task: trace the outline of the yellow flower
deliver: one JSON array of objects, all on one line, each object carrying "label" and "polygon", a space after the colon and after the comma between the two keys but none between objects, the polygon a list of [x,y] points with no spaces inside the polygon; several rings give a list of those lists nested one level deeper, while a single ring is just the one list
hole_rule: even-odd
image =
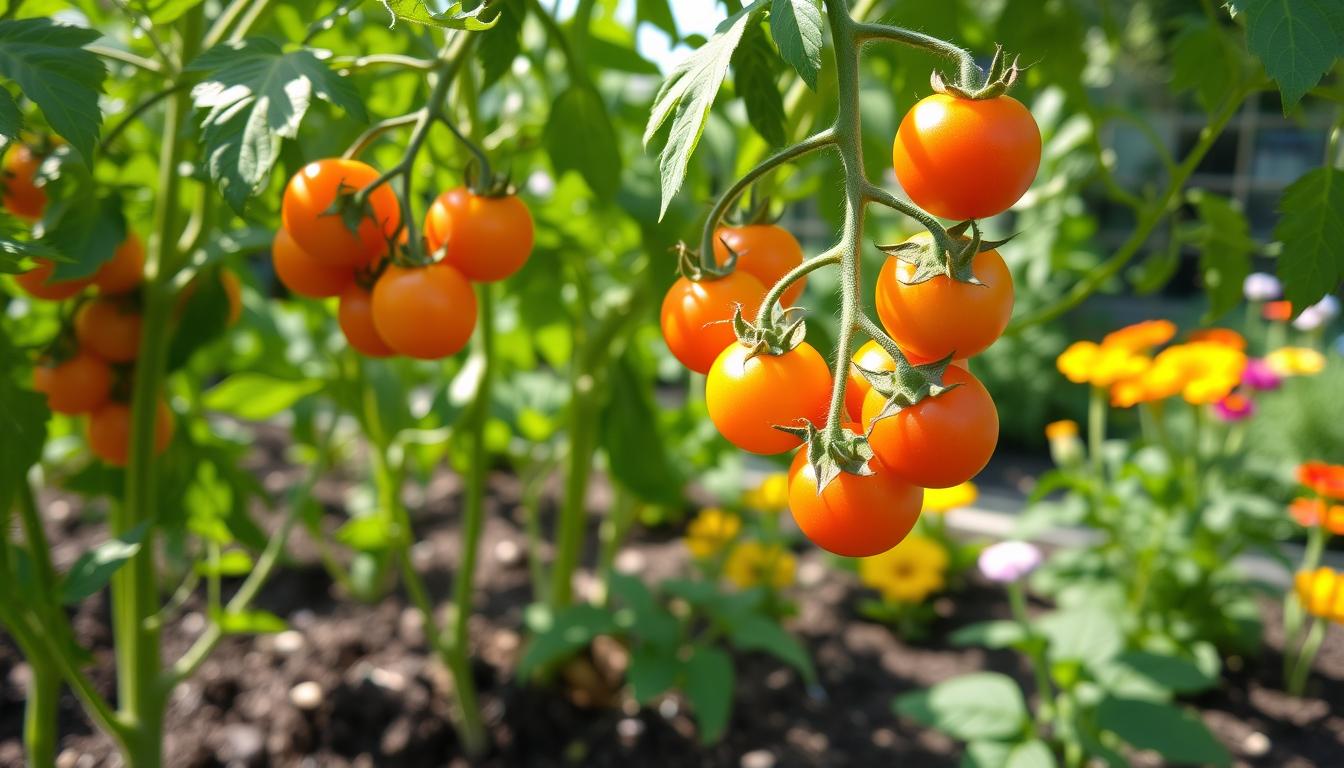
[{"label": "yellow flower", "polygon": [[685,544],[695,558],[707,558],[713,556],[736,537],[741,529],[741,521],[739,517],[718,508],[704,508],[688,526]]},{"label": "yellow flower", "polygon": [[1093,364],[1100,353],[1100,347],[1095,342],[1087,341],[1079,341],[1072,344],[1059,355],[1056,362],[1058,370],[1070,381],[1078,384],[1089,383]]},{"label": "yellow flower", "polygon": [[1112,403],[1126,408],[1136,403],[1160,400],[1180,394],[1189,403],[1198,405],[1211,404],[1227,396],[1239,383],[1246,364],[1244,352],[1220,343],[1203,341],[1170,346],[1158,354],[1147,371],[1135,379],[1125,379],[1112,388]]},{"label": "yellow flower", "polygon": [[796,566],[796,556],[781,545],[775,544],[766,545],[756,541],[745,541],[733,548],[724,565],[724,576],[738,587],[745,588],[766,584],[776,589],[782,589],[793,583]]},{"label": "yellow flower", "polygon": [[919,603],[944,586],[949,557],[945,548],[933,539],[913,534],[892,549],[882,554],[859,560],[859,575],[862,583],[879,591],[887,602]]},{"label": "yellow flower", "polygon": [[1173,322],[1163,319],[1154,319],[1132,324],[1112,332],[1103,337],[1102,346],[1117,347],[1135,352],[1144,351],[1165,344],[1174,337],[1177,329]]},{"label": "yellow flower", "polygon": [[1053,422],[1045,426],[1045,434],[1048,440],[1052,441],[1056,440],[1074,438],[1079,437],[1079,424],[1075,421],[1066,419]]},{"label": "yellow flower", "polygon": [[1300,571],[1295,578],[1295,584],[1298,600],[1306,611],[1312,615],[1337,623],[1344,623],[1344,575],[1327,567],[1321,567],[1313,571]]},{"label": "yellow flower", "polygon": [[760,511],[779,511],[787,508],[788,494],[788,474],[779,471],[766,476],[756,488],[746,492],[743,497],[743,504],[748,508]]},{"label": "yellow flower", "polygon": [[926,489],[924,494],[923,511],[943,513],[955,509],[966,507],[974,503],[978,497],[978,489],[972,482],[967,481],[958,485],[942,489]]},{"label": "yellow flower", "polygon": [[1149,366],[1149,359],[1127,347],[1118,345],[1100,345],[1087,341],[1081,341],[1073,344],[1062,353],[1057,360],[1058,369],[1073,383],[1087,383],[1101,387],[1107,387],[1117,381],[1139,375]]},{"label": "yellow flower", "polygon": [[1282,377],[1319,374],[1326,365],[1326,358],[1319,352],[1313,349],[1305,347],[1284,347],[1268,353],[1265,358],[1267,365],[1276,373]]}]

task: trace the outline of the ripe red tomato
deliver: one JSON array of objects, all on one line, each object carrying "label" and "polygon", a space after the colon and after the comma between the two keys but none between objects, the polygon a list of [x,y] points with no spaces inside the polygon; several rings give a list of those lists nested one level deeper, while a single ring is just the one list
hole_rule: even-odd
[{"label": "ripe red tomato", "polygon": [[402,267],[394,264],[388,266],[375,285],[372,294],[372,320],[378,334],[394,352],[421,359],[434,360],[455,354],[465,347],[475,327],[477,312],[477,301],[471,284],[453,266],[441,262],[423,267]]},{"label": "ripe red tomato", "polygon": [[[125,466],[129,460],[132,426],[132,410],[126,403],[110,402],[90,414],[86,430],[86,435],[91,451],[105,463],[115,466]],[[162,453],[171,441],[175,419],[172,411],[161,398],[157,403],[154,426],[154,453]]]},{"label": "ripe red tomato", "polygon": [[[869,461],[873,475],[863,476],[842,472],[818,494],[815,474],[803,449],[796,454],[789,471],[788,502],[791,513],[799,527],[814,544],[832,553],[847,557],[867,557],[882,553],[897,545],[909,534],[919,517],[923,500],[923,488],[902,480],[877,458]],[[859,433],[859,426],[851,424],[847,428]]]},{"label": "ripe red tomato", "polygon": [[320,261],[331,266],[360,267],[368,264],[386,252],[389,240],[400,224],[400,210],[394,191],[384,183],[368,196],[373,215],[361,220],[357,234],[350,230],[341,216],[327,213],[339,195],[352,195],[376,180],[380,174],[373,167],[356,160],[329,158],[310,163],[291,178],[285,190],[282,205],[283,226],[302,249]]},{"label": "ripe red tomato", "polygon": [[39,363],[33,370],[33,389],[46,395],[48,406],[52,411],[67,414],[76,414],[89,412],[103,405],[108,399],[112,385],[112,371],[106,362],[87,352],[79,352],[75,356],[54,365],[48,362]]},{"label": "ripe red tomato", "polygon": [[[914,360],[930,361],[939,360],[954,352],[959,360],[976,355],[990,346],[1003,332],[1011,317],[1014,295],[1011,273],[996,249],[977,253],[972,260],[972,272],[984,285],[965,284],[943,274],[914,285],[903,283],[914,274],[914,265],[889,256],[879,273],[875,295],[876,310],[883,326],[900,347]],[[907,240],[927,242],[930,238],[926,231]]]},{"label": "ripe red tomato", "polygon": [[391,347],[380,337],[373,323],[371,308],[371,297],[368,291],[358,284],[352,284],[340,297],[338,312],[338,323],[350,346],[365,356],[377,358],[389,357],[395,354]]},{"label": "ripe red tomato", "polygon": [[[890,355],[874,340],[869,340],[856,351],[852,357],[854,363],[868,370],[890,371],[895,369],[895,364]],[[871,387],[869,381],[851,366],[848,373],[848,379],[846,387],[846,407],[851,419],[857,421],[861,418],[863,401]]]},{"label": "ripe red tomato", "polygon": [[55,263],[46,259],[36,259],[36,266],[26,272],[15,276],[15,280],[21,288],[31,296],[35,298],[53,301],[59,301],[71,298],[79,293],[93,281],[91,277],[80,278],[68,280],[51,281],[50,277],[55,269]]},{"label": "ripe red tomato", "polygon": [[831,374],[825,362],[815,348],[805,342],[781,356],[761,355],[748,359],[749,347],[734,342],[716,358],[708,374],[705,393],[709,416],[721,434],[740,449],[759,454],[781,453],[799,445],[801,440],[794,435],[775,429],[774,425],[801,426],[804,419],[817,426],[825,423],[831,388]]},{"label": "ripe red tomato", "polygon": [[753,321],[766,290],[759,280],[745,271],[736,271],[720,279],[692,281],[682,276],[671,286],[661,305],[660,324],[663,336],[671,352],[687,368],[698,373],[708,373],[719,353],[737,341],[731,322],[735,307],[741,304],[744,317]]},{"label": "ripe red tomato", "polygon": [[427,244],[432,253],[446,246],[443,261],[455,267],[468,279],[479,282],[492,282],[502,280],[517,272],[529,258],[534,242],[534,224],[526,204],[515,195],[497,196],[478,195],[467,188],[461,187],[444,192],[432,204],[426,215],[424,229]]},{"label": "ripe red tomato", "polygon": [[129,233],[124,241],[117,247],[111,259],[103,263],[93,277],[93,283],[102,294],[113,295],[128,292],[139,287],[143,280],[144,258],[143,244],[137,235]]},{"label": "ripe red tomato", "polygon": [[273,266],[277,277],[292,292],[298,295],[316,298],[339,296],[354,281],[354,269],[347,266],[332,266],[310,255],[296,244],[288,232],[282,227],[275,234],[271,251]]},{"label": "ripe red tomato", "polygon": [[26,145],[17,144],[4,157],[2,174],[0,174],[0,203],[14,216],[31,221],[41,218],[48,200],[45,190],[35,185],[35,178],[43,159]]},{"label": "ripe red tomato", "polygon": [[903,189],[918,206],[939,217],[955,220],[980,219],[1006,211],[1026,192],[1037,174],[1042,148],[1040,132],[1029,110],[1009,95],[975,101],[945,94],[933,94],[919,101],[903,118],[894,141],[893,156],[894,171]]},{"label": "ripe red tomato", "polygon": [[96,299],[82,305],[75,316],[75,332],[82,348],[113,364],[127,362],[135,359],[139,349],[141,330],[141,316],[138,311],[122,302],[105,299]]},{"label": "ripe red tomato", "polygon": [[[722,265],[729,257],[729,247],[739,255],[735,267],[751,274],[759,279],[767,291],[787,273],[802,263],[804,255],[800,244],[788,230],[774,224],[757,224],[738,227],[727,226],[716,229],[713,247],[716,261]],[[794,283],[783,293],[780,304],[786,307],[792,305],[802,293],[806,282],[805,278]]]},{"label": "ripe red tomato", "polygon": [[907,481],[925,488],[947,488],[969,480],[984,468],[994,452],[999,432],[999,419],[992,398],[977,378],[960,367],[948,366],[943,380],[946,385],[959,385],[937,396],[928,398],[889,417],[872,421],[884,406],[884,398],[874,390],[866,396],[863,408],[863,423],[869,430],[869,442],[874,452],[893,473]]}]

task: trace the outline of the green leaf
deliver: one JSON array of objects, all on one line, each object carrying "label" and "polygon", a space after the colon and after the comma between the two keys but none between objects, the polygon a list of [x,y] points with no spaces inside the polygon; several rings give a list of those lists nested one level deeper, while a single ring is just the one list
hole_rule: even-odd
[{"label": "green leaf", "polygon": [[200,273],[189,284],[181,295],[187,297],[181,300],[181,314],[170,344],[168,360],[168,370],[176,370],[185,364],[195,352],[222,336],[227,329],[230,306],[229,299],[222,285],[219,270],[215,269]]},{"label": "green leaf", "polygon": [[659,155],[661,178],[661,199],[659,216],[661,220],[685,179],[687,164],[698,144],[719,89],[725,79],[732,56],[747,27],[765,0],[758,0],[724,21],[711,39],[680,63],[667,78],[657,94],[643,137],[646,148],[670,117],[671,123],[666,143]]},{"label": "green leaf", "polygon": [[120,537],[107,540],[79,557],[62,579],[60,586],[60,602],[71,606],[96,593],[104,587],[116,571],[138,552],[148,527],[148,523],[142,523]]},{"label": "green leaf", "polygon": [[667,33],[667,35],[675,40],[679,35],[674,17],[668,0],[636,0],[636,23],[650,23]]},{"label": "green leaf", "polygon": [[488,7],[483,3],[470,10],[464,10],[464,3],[458,2],[450,3],[443,11],[435,12],[429,9],[427,0],[379,0],[391,16],[390,28],[394,27],[398,19],[442,28],[475,31],[490,30],[498,20],[497,16],[489,21],[482,21],[480,16]]},{"label": "green leaf", "polygon": [[753,24],[748,28],[733,56],[732,62],[735,90],[744,102],[750,124],[771,146],[782,146],[786,140],[786,119],[782,97],[778,85],[775,65],[776,57],[761,26]]},{"label": "green leaf", "polygon": [[86,162],[90,161],[103,122],[98,100],[106,74],[105,66],[99,57],[82,48],[100,36],[99,32],[86,28],[54,24],[46,18],[0,21],[0,74],[16,82],[24,95],[38,106],[53,129],[68,141]]},{"label": "green leaf", "polygon": [[637,577],[625,574],[615,573],[611,576],[609,588],[616,601],[634,613],[634,621],[630,627],[630,634],[648,643],[673,651],[681,638],[680,624],[674,616],[656,601],[651,592]]},{"label": "green leaf", "polygon": [[1186,228],[1183,235],[1199,249],[1199,260],[1204,289],[1210,302],[1202,322],[1211,323],[1241,303],[1243,282],[1251,270],[1251,258],[1258,246],[1251,236],[1248,221],[1234,201],[1203,190],[1190,190],[1188,198],[1194,205],[1199,217],[1199,222]]},{"label": "green leaf", "polygon": [[1344,5],[1334,0],[1238,0],[1234,5],[1246,16],[1247,46],[1264,64],[1266,72],[1278,83],[1285,112],[1294,105],[1312,88],[1316,85],[1339,57],[1344,56]]},{"label": "green leaf", "polygon": [[221,553],[218,564],[211,563],[208,558],[195,563],[194,570],[198,575],[205,576],[237,577],[246,575],[252,571],[254,564],[252,557],[244,550],[234,549]]},{"label": "green leaf", "polygon": [[222,632],[227,635],[246,634],[269,634],[283,632],[289,627],[281,617],[269,612],[260,610],[247,610],[245,611],[228,611],[217,615],[216,620]]},{"label": "green leaf", "polygon": [[713,647],[695,647],[685,665],[685,679],[684,690],[698,721],[701,744],[711,744],[718,741],[726,728],[731,711],[734,682],[734,668],[731,658],[724,652]]},{"label": "green leaf", "polygon": [[222,43],[202,54],[189,65],[188,71],[209,73],[192,91],[195,107],[206,112],[200,123],[208,173],[233,209],[241,213],[245,201],[260,190],[277,160],[281,138],[295,138],[314,95],[341,108],[360,121],[368,121],[362,99],[348,80],[339,76],[307,49],[286,53],[274,42],[261,38],[249,38],[243,41]]},{"label": "green leaf", "polygon": [[1003,620],[992,620],[966,626],[954,631],[948,639],[951,644],[957,646],[978,646],[997,649],[1010,647],[1026,639],[1027,635],[1022,626],[1017,621]]},{"label": "green leaf", "polygon": [[1230,764],[1230,756],[1197,715],[1177,706],[1159,702],[1108,697],[1099,704],[1096,713],[1096,722],[1100,728],[1111,731],[1135,748],[1156,751],[1171,763],[1221,766]]},{"label": "green leaf", "polygon": [[203,403],[207,409],[231,414],[245,420],[262,421],[269,419],[290,408],[301,399],[322,389],[324,383],[314,379],[286,380],[258,373],[236,373],[225,379],[204,394]]},{"label": "green leaf", "polygon": [[652,503],[675,505],[682,502],[684,481],[667,450],[669,443],[659,432],[657,413],[651,394],[650,382],[640,377],[628,354],[612,360],[609,371],[610,403],[602,414],[601,437],[611,473],[619,482],[643,500]]},{"label": "green leaf", "polygon": [[7,88],[0,87],[0,135],[13,140],[18,139],[22,124],[22,116],[16,102]]},{"label": "green leaf", "polygon": [[823,27],[821,13],[814,0],[772,0],[770,15],[771,30],[782,58],[790,64],[809,87],[815,91],[821,63],[821,50],[823,42]]},{"label": "green leaf", "polygon": [[1213,25],[1201,16],[1188,16],[1180,19],[1181,30],[1171,44],[1171,87],[1175,92],[1192,91],[1201,107],[1207,112],[1215,112],[1240,81],[1241,69],[1237,51],[1221,27]]},{"label": "green leaf", "polygon": [[543,617],[534,623],[533,629],[535,633],[519,665],[519,678],[529,678],[536,670],[548,667],[572,655],[579,650],[589,645],[596,636],[617,632],[618,626],[612,613],[594,605],[578,604],[563,609],[557,614],[544,613]]},{"label": "green leaf", "polygon": [[386,550],[391,545],[391,533],[387,520],[377,515],[351,518],[336,531],[335,537],[343,544],[361,552],[378,552]]},{"label": "green leaf", "polygon": [[546,129],[546,145],[557,176],[571,169],[580,173],[593,191],[601,198],[610,200],[620,188],[622,162],[617,138],[606,106],[597,90],[589,83],[574,83],[564,90],[553,103]]},{"label": "green leaf", "polygon": [[1043,616],[1037,620],[1036,627],[1049,640],[1049,656],[1054,661],[1073,660],[1091,664],[1104,662],[1116,656],[1124,647],[1124,633],[1114,612],[1102,606],[1085,606],[1059,611]]},{"label": "green leaf", "polygon": [[728,625],[729,639],[736,648],[745,651],[758,650],[772,655],[797,669],[809,685],[815,685],[817,681],[816,671],[804,647],[775,621],[761,615],[745,614],[737,617]]},{"label": "green leaf", "polygon": [[1026,704],[1018,685],[1010,678],[999,673],[981,672],[954,678],[935,685],[929,689],[902,695],[896,699],[893,706],[897,713],[944,732],[959,740],[969,741],[1010,739],[1020,734],[1026,724],[1028,715]]},{"label": "green leaf", "polygon": [[95,196],[93,185],[80,183],[75,194],[58,200],[48,215],[53,224],[40,240],[44,246],[61,255],[61,259],[56,261],[52,277],[56,279],[70,279],[87,277],[95,273],[101,265],[111,259],[118,245],[126,239],[127,229],[120,198],[115,195],[105,194]]},{"label": "green leaf", "polygon": [[603,71],[613,71],[649,75],[659,75],[660,71],[657,65],[642,56],[634,49],[625,43],[611,41],[595,33],[589,37],[586,53],[588,62]]},{"label": "green leaf", "polygon": [[482,70],[481,89],[487,88],[507,73],[521,50],[521,37],[528,6],[524,3],[502,3],[493,28],[481,35],[477,43],[476,55],[480,62]]},{"label": "green leaf", "polygon": [[1344,219],[1344,170],[1323,167],[1307,172],[1285,190],[1278,206],[1281,217],[1275,229],[1275,236],[1283,245],[1278,262],[1278,272],[1284,283],[1285,296],[1297,310],[1307,307],[1335,289],[1344,275]]},{"label": "green leaf", "polygon": [[631,653],[627,677],[636,701],[646,705],[673,686],[682,667],[674,649],[661,648],[648,642],[635,647]]},{"label": "green leaf", "polygon": [[1194,661],[1179,656],[1162,654],[1145,651],[1131,651],[1120,655],[1097,671],[1098,681],[1112,694],[1129,698],[1142,698],[1156,700],[1168,700],[1170,691],[1181,694],[1192,694],[1207,690],[1216,684],[1216,678],[1205,673]]},{"label": "green leaf", "polygon": [[973,742],[967,745],[961,764],[963,768],[1052,768],[1057,765],[1054,755],[1046,743],[1037,738],[1022,742],[986,741]]},{"label": "green leaf", "polygon": [[199,0],[139,0],[136,4],[154,25],[163,25],[171,23],[181,16],[184,12],[199,4]]},{"label": "green leaf", "polygon": [[[50,415],[44,396],[17,385],[13,375],[0,376],[0,505],[7,509],[20,485],[27,482],[28,470],[40,460],[47,435],[46,423]],[[15,349],[6,334],[0,333],[0,368],[9,372],[26,369],[28,363],[24,354]]]}]

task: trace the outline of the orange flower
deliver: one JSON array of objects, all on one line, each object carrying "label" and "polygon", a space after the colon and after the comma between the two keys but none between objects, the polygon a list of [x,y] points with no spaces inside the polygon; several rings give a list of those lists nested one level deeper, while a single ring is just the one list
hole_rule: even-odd
[{"label": "orange flower", "polygon": [[1296,594],[1304,609],[1310,614],[1337,623],[1344,623],[1344,575],[1327,567],[1321,567],[1313,571],[1302,571],[1297,573],[1295,579]]},{"label": "orange flower", "polygon": [[1247,342],[1241,334],[1233,330],[1224,328],[1209,328],[1195,331],[1190,334],[1188,338],[1190,342],[1208,342],[1223,345],[1241,351],[1245,351],[1247,347]]},{"label": "orange flower", "polygon": [[1319,461],[1308,461],[1299,466],[1297,472],[1297,478],[1299,482],[1321,496],[1337,500],[1344,500],[1344,465],[1332,465]]},{"label": "orange flower", "polygon": [[1174,337],[1177,329],[1173,322],[1163,319],[1154,319],[1132,324],[1112,332],[1103,337],[1102,345],[1118,347],[1137,352],[1144,351],[1165,344]]},{"label": "orange flower", "polygon": [[1337,535],[1344,535],[1344,505],[1336,504],[1329,504],[1321,498],[1299,497],[1293,501],[1289,508],[1290,513],[1297,522],[1304,527],[1312,527],[1319,526],[1331,533]]},{"label": "orange flower", "polygon": [[1246,355],[1235,349],[1211,342],[1194,342],[1167,347],[1159,353],[1146,372],[1135,381],[1127,380],[1112,390],[1112,402],[1125,407],[1136,403],[1160,400],[1180,394],[1188,403],[1198,405],[1210,404],[1225,398],[1238,385],[1246,363]]},{"label": "orange flower", "polygon": [[1264,306],[1262,312],[1263,318],[1270,321],[1287,322],[1292,316],[1292,305],[1290,301],[1282,300],[1278,301],[1267,302]]},{"label": "orange flower", "polygon": [[1045,430],[1045,434],[1048,440],[1054,440],[1075,438],[1079,436],[1079,427],[1078,423],[1072,420],[1059,420],[1046,425]]}]

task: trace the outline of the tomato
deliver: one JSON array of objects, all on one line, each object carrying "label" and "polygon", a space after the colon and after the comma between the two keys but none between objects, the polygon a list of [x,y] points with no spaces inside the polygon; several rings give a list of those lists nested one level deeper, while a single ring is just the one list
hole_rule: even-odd
[{"label": "tomato", "polygon": [[329,158],[310,163],[291,178],[284,192],[282,208],[283,227],[290,233],[296,244],[314,258],[332,266],[360,267],[368,264],[387,251],[388,241],[401,223],[397,198],[390,186],[382,184],[367,198],[373,214],[360,220],[357,234],[348,228],[342,216],[328,213],[340,195],[352,195],[376,180],[380,175],[373,167],[356,160]]},{"label": "tomato", "polygon": [[894,141],[893,166],[902,188],[918,206],[939,217],[958,221],[989,217],[1007,210],[1026,192],[1037,174],[1042,148],[1040,132],[1029,110],[1009,95],[981,100],[965,99],[945,94],[933,94],[919,101],[903,118]]},{"label": "tomato", "polygon": [[130,233],[114,252],[112,258],[103,263],[93,277],[93,283],[101,293],[111,295],[126,293],[139,287],[143,281],[144,257],[143,244],[137,235]]},{"label": "tomato", "polygon": [[271,252],[273,265],[277,277],[292,292],[298,295],[316,298],[339,296],[354,281],[354,269],[347,266],[332,266],[310,255],[296,244],[286,229],[280,227],[274,238]]},{"label": "tomato", "polygon": [[874,452],[893,473],[907,481],[925,488],[947,488],[969,480],[984,468],[993,454],[998,439],[999,419],[992,398],[977,378],[959,366],[948,366],[943,379],[945,385],[959,385],[936,396],[927,398],[889,417],[872,421],[885,405],[884,397],[874,390],[866,396],[863,407],[863,423],[869,430],[869,442]]},{"label": "tomato", "polygon": [[[913,360],[934,361],[954,353],[959,360],[975,355],[987,348],[1001,335],[1010,320],[1014,298],[1013,280],[1005,262],[995,249],[975,254],[971,264],[973,274],[983,285],[959,282],[943,274],[914,285],[903,283],[914,274],[915,266],[894,257],[887,258],[878,276],[875,301],[878,316],[887,332]],[[926,231],[907,240],[927,242],[930,238]]]},{"label": "tomato", "polygon": [[[721,227],[716,230],[713,247],[716,261],[723,265],[729,257],[729,247],[739,255],[735,266],[758,278],[767,290],[775,284],[788,272],[802,263],[804,255],[800,244],[788,230],[773,224],[757,224],[738,227]],[[780,303],[786,307],[792,305],[803,292],[806,278],[794,282],[783,294]]]},{"label": "tomato", "polygon": [[477,311],[477,301],[472,286],[458,270],[446,263],[442,262],[423,267],[404,267],[390,264],[375,284],[372,294],[372,320],[378,336],[395,352],[412,357],[431,360],[453,355],[465,347],[475,327]]},{"label": "tomato", "polygon": [[[115,466],[124,466],[128,463],[132,436],[132,410],[126,403],[110,402],[90,414],[86,430],[86,435],[91,451],[105,463]],[[154,453],[162,453],[171,441],[175,419],[172,411],[161,398],[157,403],[154,426]]]},{"label": "tomato", "polygon": [[86,413],[99,407],[107,401],[112,385],[112,371],[107,363],[95,356],[86,352],[81,352],[58,364],[40,363],[33,370],[33,389],[46,395],[49,408],[53,411],[66,414]]},{"label": "tomato", "polygon": [[[788,494],[789,509],[800,529],[815,545],[835,554],[848,557],[867,557],[882,553],[897,545],[909,534],[919,517],[923,500],[923,488],[902,480],[877,458],[869,461],[873,475],[863,476],[842,472],[818,494],[815,472],[807,460],[807,450],[796,453],[789,471]],[[847,427],[858,433],[857,424]]]},{"label": "tomato", "polygon": [[75,331],[81,347],[107,361],[114,363],[124,363],[135,359],[139,349],[141,329],[141,314],[123,302],[101,299],[96,299],[82,305],[75,316]]},{"label": "tomato", "polygon": [[41,218],[48,200],[45,190],[35,185],[35,178],[43,159],[26,145],[16,145],[5,155],[0,182],[3,191],[0,195],[0,204],[16,217],[31,221]]},{"label": "tomato", "polygon": [[442,260],[456,268],[468,279],[479,282],[492,282],[502,280],[517,272],[528,260],[534,244],[534,224],[526,204],[516,196],[479,196],[463,186],[444,192],[432,204],[426,216],[424,228],[427,245],[433,253],[447,246]]},{"label": "tomato", "polygon": [[[889,354],[874,340],[869,340],[856,351],[852,357],[852,362],[868,370],[885,371],[895,370],[895,363]],[[846,387],[846,407],[851,418],[857,421],[861,417],[863,401],[871,387],[869,381],[855,369],[851,367],[848,373],[848,379]]]},{"label": "tomato", "polygon": [[737,341],[731,322],[735,307],[741,304],[744,317],[753,321],[767,290],[759,280],[745,271],[736,271],[724,277],[711,280],[692,281],[684,277],[678,279],[666,294],[661,307],[660,322],[663,337],[674,356],[689,369],[698,373],[708,373],[719,353]]},{"label": "tomato", "polygon": [[71,298],[79,293],[92,282],[92,278],[88,277],[68,280],[51,281],[50,277],[55,269],[55,263],[46,259],[36,259],[36,266],[26,272],[15,276],[15,280],[24,291],[35,298],[53,301],[59,301]]},{"label": "tomato", "polygon": [[395,353],[379,335],[374,325],[371,310],[371,297],[369,291],[356,284],[352,284],[340,297],[338,313],[338,323],[349,345],[365,356],[378,358],[391,357]]},{"label": "tomato", "polygon": [[799,445],[801,440],[794,435],[775,429],[774,425],[801,426],[804,419],[817,426],[825,423],[831,391],[831,374],[825,362],[815,348],[805,342],[781,356],[761,355],[747,359],[750,348],[740,343],[733,343],[718,356],[708,374],[705,393],[709,416],[722,435],[741,449],[758,454],[773,454],[786,451]]}]

